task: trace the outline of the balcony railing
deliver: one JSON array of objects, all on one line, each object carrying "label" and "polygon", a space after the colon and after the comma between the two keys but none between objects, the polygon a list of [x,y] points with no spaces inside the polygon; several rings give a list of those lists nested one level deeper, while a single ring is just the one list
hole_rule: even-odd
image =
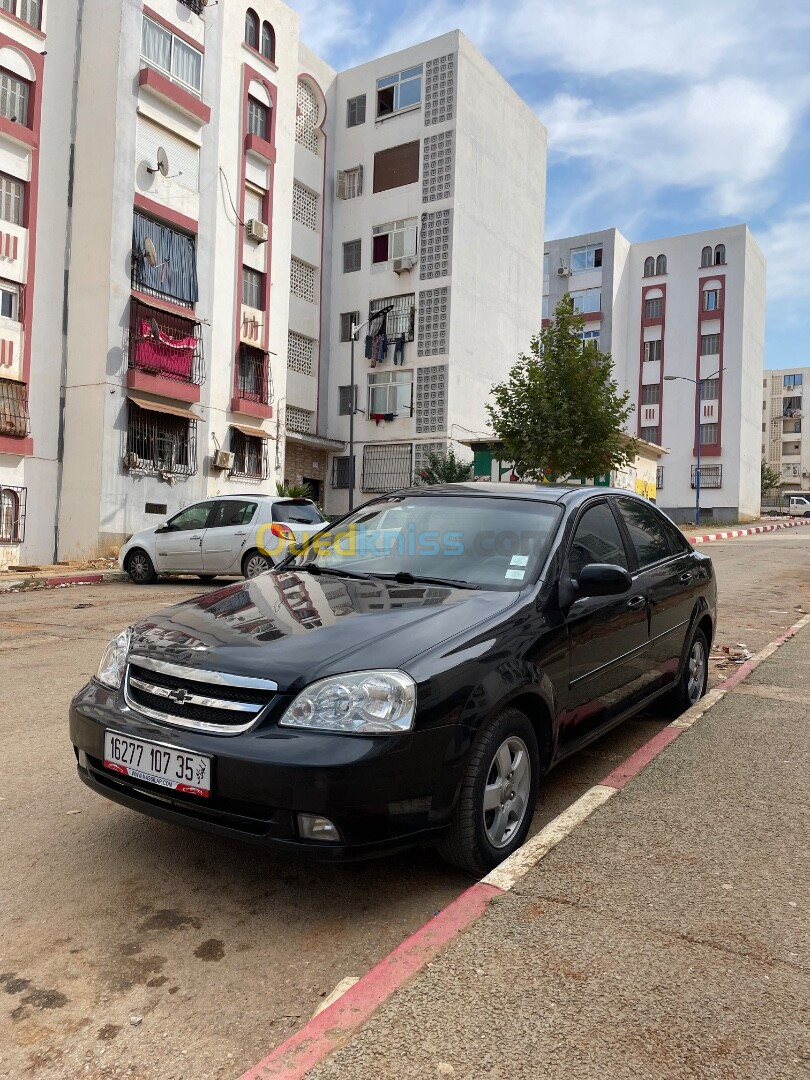
[{"label": "balcony railing", "polygon": [[129,368],[196,385],[202,385],[205,380],[205,370],[201,326],[196,321],[172,314],[133,299],[131,303],[129,334],[127,350]]},{"label": "balcony railing", "polygon": [[182,5],[188,8],[198,15],[202,15],[203,7],[203,0],[178,0]]},{"label": "balcony railing", "polygon": [[272,382],[268,354],[262,350],[242,344],[240,348],[238,363],[238,389],[239,397],[265,405],[270,405],[273,399]]},{"label": "balcony railing", "polygon": [[196,265],[196,242],[194,237],[160,224],[136,212],[133,216],[133,235],[131,283],[134,290],[192,309],[198,299],[198,283]]},{"label": "balcony railing", "polygon": [[30,434],[30,423],[27,394],[27,384],[12,380],[0,379],[0,435],[24,439]]},{"label": "balcony railing", "polygon": [[234,457],[233,467],[231,471],[231,477],[238,477],[247,479],[264,480],[269,478],[271,469],[270,455],[267,439],[250,436],[232,427],[231,432],[231,447]]}]

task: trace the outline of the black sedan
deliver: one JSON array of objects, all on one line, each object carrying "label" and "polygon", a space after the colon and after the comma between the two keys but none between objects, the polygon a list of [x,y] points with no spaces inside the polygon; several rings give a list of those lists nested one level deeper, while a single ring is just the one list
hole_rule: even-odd
[{"label": "black sedan", "polygon": [[677,712],[703,696],[716,617],[716,588],[711,559],[692,549],[678,529],[648,501],[618,490],[489,484],[459,484],[398,492],[376,499],[309,540],[295,555],[264,575],[171,607],[122,632],[108,646],[96,676],[72,701],[69,727],[81,779],[96,792],[145,814],[267,846],[335,857],[357,857],[420,842],[436,842],[447,859],[475,874],[485,873],[520,846],[530,827],[540,778],[556,763],[661,696]]}]

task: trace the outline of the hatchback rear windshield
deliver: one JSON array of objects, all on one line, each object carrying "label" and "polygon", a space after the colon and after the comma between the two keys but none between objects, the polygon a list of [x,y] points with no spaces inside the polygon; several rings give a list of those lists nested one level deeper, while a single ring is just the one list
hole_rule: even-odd
[{"label": "hatchback rear windshield", "polygon": [[556,504],[516,498],[410,495],[389,497],[363,508],[343,520],[333,529],[327,529],[298,553],[289,567],[314,562],[325,569],[331,568],[373,576],[405,573],[500,590],[519,590],[533,579],[559,523],[562,511]]},{"label": "hatchback rear windshield", "polygon": [[277,522],[295,524],[319,524],[325,520],[314,503],[305,499],[291,499],[273,503],[272,508],[272,521]]}]

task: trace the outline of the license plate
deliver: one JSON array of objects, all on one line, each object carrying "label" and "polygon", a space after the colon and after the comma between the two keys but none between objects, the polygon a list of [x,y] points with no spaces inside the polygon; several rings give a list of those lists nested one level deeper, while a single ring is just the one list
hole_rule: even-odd
[{"label": "license plate", "polygon": [[210,796],[211,780],[211,758],[171,747],[105,731],[104,766],[112,771],[171,790],[206,797]]}]

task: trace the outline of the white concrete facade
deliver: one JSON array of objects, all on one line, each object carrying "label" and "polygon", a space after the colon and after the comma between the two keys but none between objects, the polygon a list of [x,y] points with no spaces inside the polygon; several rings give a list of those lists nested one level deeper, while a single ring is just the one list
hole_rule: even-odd
[{"label": "white concrete facade", "polygon": [[746,225],[741,225],[632,245],[615,229],[547,242],[542,317],[547,318],[565,291],[575,296],[585,315],[585,333],[613,356],[617,383],[630,391],[635,410],[629,427],[632,433],[667,448],[670,454],[660,471],[655,500],[678,521],[694,520],[698,429],[701,441],[701,515],[720,521],[750,519],[759,514],[761,441],[760,434],[764,354],[765,264],[761,252]]},{"label": "white concrete facade", "polygon": [[762,386],[761,458],[779,473],[781,486],[790,490],[810,491],[810,445],[803,437],[804,390],[810,391],[810,367],[792,367],[764,371]]}]

